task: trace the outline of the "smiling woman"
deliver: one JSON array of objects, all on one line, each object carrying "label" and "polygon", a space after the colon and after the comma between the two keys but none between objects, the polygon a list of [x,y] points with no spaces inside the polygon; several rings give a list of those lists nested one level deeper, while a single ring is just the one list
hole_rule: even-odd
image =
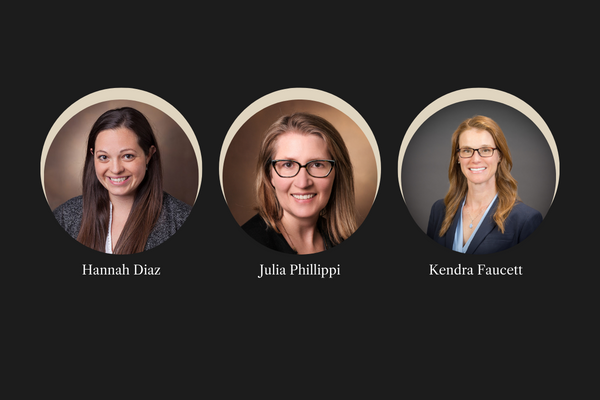
[{"label": "smiling woman", "polygon": [[265,134],[258,156],[256,175],[256,191],[258,198],[258,213],[242,226],[243,230],[264,246],[286,253],[309,254],[323,251],[340,243],[351,235],[356,229],[353,170],[348,151],[340,134],[328,121],[318,116],[307,113],[295,113],[280,118],[272,124]]},{"label": "smiling woman", "polygon": [[517,194],[517,181],[511,176],[512,162],[511,154],[504,134],[496,122],[490,118],[482,116],[465,119],[455,131],[451,139],[452,152],[448,174],[450,182],[450,188],[444,199],[436,201],[431,210],[427,233],[435,241],[457,252],[475,254],[486,254],[504,250],[519,243],[528,237],[542,221],[541,213],[521,202]]},{"label": "smiling woman", "polygon": [[137,253],[154,247],[165,241],[179,229],[190,213],[191,207],[163,191],[161,155],[153,130],[145,116],[133,107],[123,107],[104,112],[93,125],[88,136],[82,181],[83,193],[65,202],[54,210],[54,215],[60,224],[71,236],[90,248],[108,253],[127,254]]}]

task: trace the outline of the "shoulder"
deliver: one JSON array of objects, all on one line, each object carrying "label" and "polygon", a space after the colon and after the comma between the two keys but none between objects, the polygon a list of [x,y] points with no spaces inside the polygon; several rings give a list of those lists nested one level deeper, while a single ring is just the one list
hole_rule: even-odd
[{"label": "shoulder", "polygon": [[444,199],[439,199],[432,205],[431,212],[434,213],[444,213],[445,211],[445,206]]},{"label": "shoulder", "polygon": [[79,231],[83,212],[83,200],[81,195],[70,199],[65,202],[54,209],[53,213],[59,224],[72,236],[77,236]]},{"label": "shoulder", "polygon": [[283,237],[273,229],[268,226],[268,225],[258,213],[242,225],[242,229],[251,237],[260,244],[273,250],[293,254],[294,252]]},{"label": "shoulder", "polygon": [[158,220],[152,230],[148,238],[146,245],[145,250],[158,246],[177,232],[185,222],[191,211],[191,206],[165,192],[164,191],[162,209]]},{"label": "shoulder", "polygon": [[258,214],[256,214],[245,223],[242,225],[242,229],[248,234],[254,237],[257,236],[266,235],[269,229],[270,229],[267,224],[262,217]]},{"label": "shoulder", "polygon": [[438,237],[437,232],[439,232],[445,215],[445,206],[444,199],[440,199],[433,204],[431,208],[427,230],[427,235],[433,238]]},{"label": "shoulder", "polygon": [[512,226],[515,230],[519,232],[519,236],[523,239],[533,232],[541,223],[543,218],[540,212],[533,208],[521,202],[517,202],[513,207],[507,219],[507,229]]},{"label": "shoulder", "polygon": [[517,202],[514,206],[512,212],[511,210],[511,214],[514,214],[526,218],[538,218],[538,216],[541,220],[541,213],[535,209],[521,202]]},{"label": "shoulder", "polygon": [[162,213],[173,218],[185,220],[189,215],[191,211],[191,206],[184,202],[174,197],[166,192],[163,192],[163,200]]}]

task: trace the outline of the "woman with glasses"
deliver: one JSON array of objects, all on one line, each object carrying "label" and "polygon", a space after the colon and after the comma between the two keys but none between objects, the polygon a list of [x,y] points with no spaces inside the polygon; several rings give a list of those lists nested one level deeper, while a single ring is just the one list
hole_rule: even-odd
[{"label": "woman with glasses", "polygon": [[258,199],[258,213],[242,226],[245,232],[262,244],[272,249],[286,253],[309,254],[323,251],[340,243],[351,235],[356,229],[354,185],[353,171],[348,151],[340,134],[328,121],[315,115],[304,113],[296,113],[278,119],[267,131],[262,143],[258,158],[256,182],[256,191]]},{"label": "woman with glasses", "polygon": [[486,116],[476,116],[462,122],[452,136],[452,153],[449,169],[450,188],[444,199],[438,200],[432,207],[427,231],[428,235],[437,242],[457,252],[473,254],[487,254],[507,249],[519,243],[531,234],[542,221],[541,213],[526,205],[519,200],[517,193],[517,181],[511,176],[512,160],[504,134],[496,122]]}]

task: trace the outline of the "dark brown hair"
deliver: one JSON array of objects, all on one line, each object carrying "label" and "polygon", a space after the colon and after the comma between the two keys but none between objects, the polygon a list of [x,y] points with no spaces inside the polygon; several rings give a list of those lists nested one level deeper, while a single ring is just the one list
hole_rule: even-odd
[{"label": "dark brown hair", "polygon": [[128,129],[136,134],[138,143],[148,157],[152,145],[156,149],[147,167],[145,177],[137,188],[134,201],[126,223],[114,248],[114,254],[131,254],[140,252],[144,250],[148,237],[158,218],[162,209],[163,190],[162,185],[162,171],[160,154],[154,133],[147,119],[141,112],[129,107],[124,107],[108,111],[101,115],[94,124],[89,134],[82,180],[83,192],[83,214],[80,231],[77,240],[83,244],[96,250],[104,252],[109,224],[109,194],[105,187],[99,182],[95,171],[94,158],[96,138],[100,132],[122,127]]}]

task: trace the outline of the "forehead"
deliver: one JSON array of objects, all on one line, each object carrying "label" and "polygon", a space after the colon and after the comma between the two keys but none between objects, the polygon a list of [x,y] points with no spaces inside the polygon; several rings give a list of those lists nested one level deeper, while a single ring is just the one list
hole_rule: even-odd
[{"label": "forehead", "polygon": [[274,150],[274,158],[307,158],[311,159],[326,158],[330,157],[327,144],[323,138],[316,134],[306,134],[292,131],[281,134],[276,140]]},{"label": "forehead", "polygon": [[460,134],[458,142],[460,147],[466,146],[476,148],[483,146],[494,146],[495,142],[490,132],[486,130],[474,129],[468,129]]},{"label": "forehead", "polygon": [[139,148],[137,136],[134,132],[127,128],[120,127],[115,129],[110,129],[99,132],[95,141],[95,146],[99,149],[119,149],[124,147],[133,148]]}]

